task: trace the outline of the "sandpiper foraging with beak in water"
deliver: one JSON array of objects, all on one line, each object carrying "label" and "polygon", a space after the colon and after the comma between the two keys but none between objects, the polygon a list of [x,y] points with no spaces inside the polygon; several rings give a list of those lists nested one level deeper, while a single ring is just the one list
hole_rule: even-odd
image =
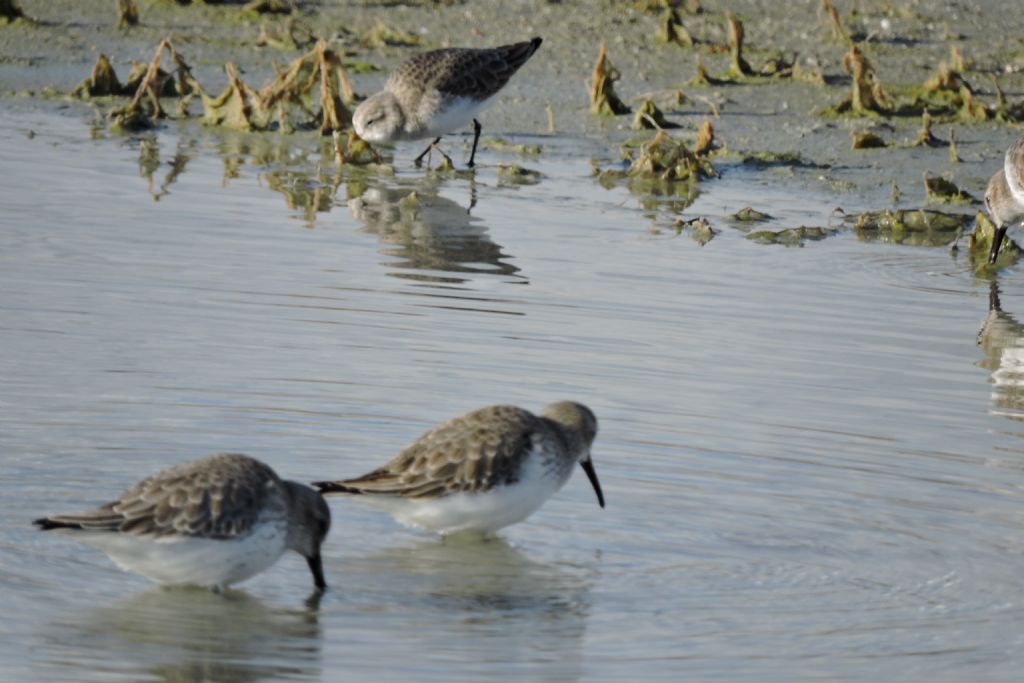
[{"label": "sandpiper foraging with beak in water", "polygon": [[137,483],[112,502],[83,513],[52,515],[32,522],[43,530],[62,530],[105,552],[117,565],[165,585],[197,585],[211,588],[216,592],[269,568],[287,550],[294,550],[306,557],[317,591],[325,590],[320,548],[330,529],[330,510],[320,493],[304,485],[280,479],[268,465],[245,455],[224,453],[167,468]]},{"label": "sandpiper foraging with beak in water", "polygon": [[1004,167],[990,178],[985,194],[985,206],[996,227],[989,256],[988,263],[992,264],[996,261],[1002,241],[1009,228],[1021,226],[1024,222],[1024,136],[1008,149],[1004,158]]},{"label": "sandpiper foraging with beak in water", "polygon": [[389,512],[398,522],[447,534],[467,532],[487,534],[522,520],[534,512],[568,481],[577,462],[582,467],[595,491],[600,507],[605,507],[603,494],[589,454],[597,431],[597,419],[587,406],[564,400],[547,406],[538,416],[516,406],[500,405],[479,409],[450,420],[430,430],[381,467],[355,479],[314,482],[323,494],[356,496]]},{"label": "sandpiper foraging with beak in water", "polygon": [[[417,54],[401,64],[392,72],[383,89],[360,104],[353,114],[353,127],[359,137],[371,143],[434,138],[433,142],[414,161],[419,167],[424,156],[438,145],[443,135],[471,123],[474,129],[474,138],[468,168],[475,166],[475,154],[482,128],[476,116],[508,82],[512,75],[529,59],[542,43],[542,38],[536,37],[528,41],[491,48],[448,48]],[[441,153],[450,164],[452,159]]]}]

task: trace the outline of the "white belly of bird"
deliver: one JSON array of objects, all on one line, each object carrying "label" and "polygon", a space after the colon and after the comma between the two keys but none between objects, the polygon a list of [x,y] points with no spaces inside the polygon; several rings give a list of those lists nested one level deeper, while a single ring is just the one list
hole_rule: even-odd
[{"label": "white belly of bird", "polygon": [[459,493],[435,499],[389,499],[395,504],[387,506],[395,519],[404,524],[420,527],[447,534],[467,532],[489,533],[526,519],[562,487],[568,478],[568,473],[563,478],[554,470],[545,469],[537,456],[527,460],[518,482],[479,493]]},{"label": "white belly of bird", "polygon": [[437,137],[469,126],[480,111],[487,106],[491,99],[478,100],[468,97],[457,97],[434,103],[421,105],[419,115],[420,120],[423,127],[416,137],[421,138]]},{"label": "white belly of bird", "polygon": [[158,583],[166,585],[193,585],[211,587],[223,587],[243,581],[270,567],[286,551],[286,524],[267,522],[255,526],[251,533],[238,539],[218,540],[181,536],[157,538],[114,533],[77,535],[83,540],[102,550],[121,568],[138,573]]}]

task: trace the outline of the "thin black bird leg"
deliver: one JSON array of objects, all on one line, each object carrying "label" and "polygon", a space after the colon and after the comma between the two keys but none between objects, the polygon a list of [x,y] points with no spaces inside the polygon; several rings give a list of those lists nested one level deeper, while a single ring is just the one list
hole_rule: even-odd
[{"label": "thin black bird leg", "polygon": [[427,155],[432,149],[434,149],[441,139],[440,135],[414,160],[415,167],[421,167],[423,157]]},{"label": "thin black bird leg", "polygon": [[470,158],[468,164],[469,169],[475,167],[475,155],[482,128],[481,124],[475,119],[473,119],[474,133],[474,138]]}]

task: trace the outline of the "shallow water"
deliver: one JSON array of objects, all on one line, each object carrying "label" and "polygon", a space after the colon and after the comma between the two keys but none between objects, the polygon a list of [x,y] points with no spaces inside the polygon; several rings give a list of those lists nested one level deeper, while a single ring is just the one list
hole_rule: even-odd
[{"label": "shallow water", "polygon": [[[721,233],[706,246],[673,231],[671,209],[595,183],[587,160],[609,150],[576,138],[545,139],[543,156],[520,160],[485,150],[475,179],[430,177],[406,163],[417,150],[400,148],[397,177],[341,177],[307,137],[217,135],[196,126],[168,127],[152,138],[107,137],[80,111],[26,110],[1,118],[0,311],[0,448],[4,464],[0,494],[0,671],[6,680],[587,680],[1015,680],[1024,661],[1022,624],[1024,347],[1024,280],[1017,269],[1000,273],[997,306],[963,259],[946,250],[861,242],[850,232],[796,249],[750,243],[725,217],[748,204],[778,217],[770,227],[828,224],[831,208],[880,208],[877,197],[834,193],[806,178],[727,167],[683,215],[706,215]],[[363,473],[433,424],[474,407],[503,401],[534,409],[563,397],[587,402],[602,421],[593,456],[609,505],[602,511],[580,474],[535,516],[488,543],[441,542],[348,501],[333,501],[334,527],[324,553],[330,591],[313,606],[306,564],[294,554],[224,597],[194,590],[160,590],[115,568],[100,552],[30,528],[33,516],[101,504],[129,484],[166,465],[224,450],[246,451],[298,481]],[[495,178],[498,161],[516,161],[546,174],[536,186],[503,186]]]}]

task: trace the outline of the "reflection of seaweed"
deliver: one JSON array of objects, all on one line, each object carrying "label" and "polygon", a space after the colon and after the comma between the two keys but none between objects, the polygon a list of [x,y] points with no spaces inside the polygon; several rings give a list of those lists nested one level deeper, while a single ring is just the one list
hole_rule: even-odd
[{"label": "reflection of seaweed", "polygon": [[154,138],[149,137],[141,139],[139,147],[139,166],[140,174],[147,179],[147,188],[153,200],[158,201],[164,196],[169,194],[169,186],[174,183],[179,175],[185,171],[187,164],[191,159],[191,150],[195,145],[193,140],[183,140],[179,141],[175,154],[169,163],[169,169],[158,190],[154,192],[153,185],[153,175],[160,164],[160,158],[159,149]]},{"label": "reflection of seaweed", "polygon": [[335,196],[342,181],[341,174],[336,171],[332,176],[322,172],[312,173],[288,169],[267,171],[260,176],[269,188],[282,194],[289,209],[302,212],[307,227],[311,228],[315,227],[317,213],[328,213],[335,204]]}]

